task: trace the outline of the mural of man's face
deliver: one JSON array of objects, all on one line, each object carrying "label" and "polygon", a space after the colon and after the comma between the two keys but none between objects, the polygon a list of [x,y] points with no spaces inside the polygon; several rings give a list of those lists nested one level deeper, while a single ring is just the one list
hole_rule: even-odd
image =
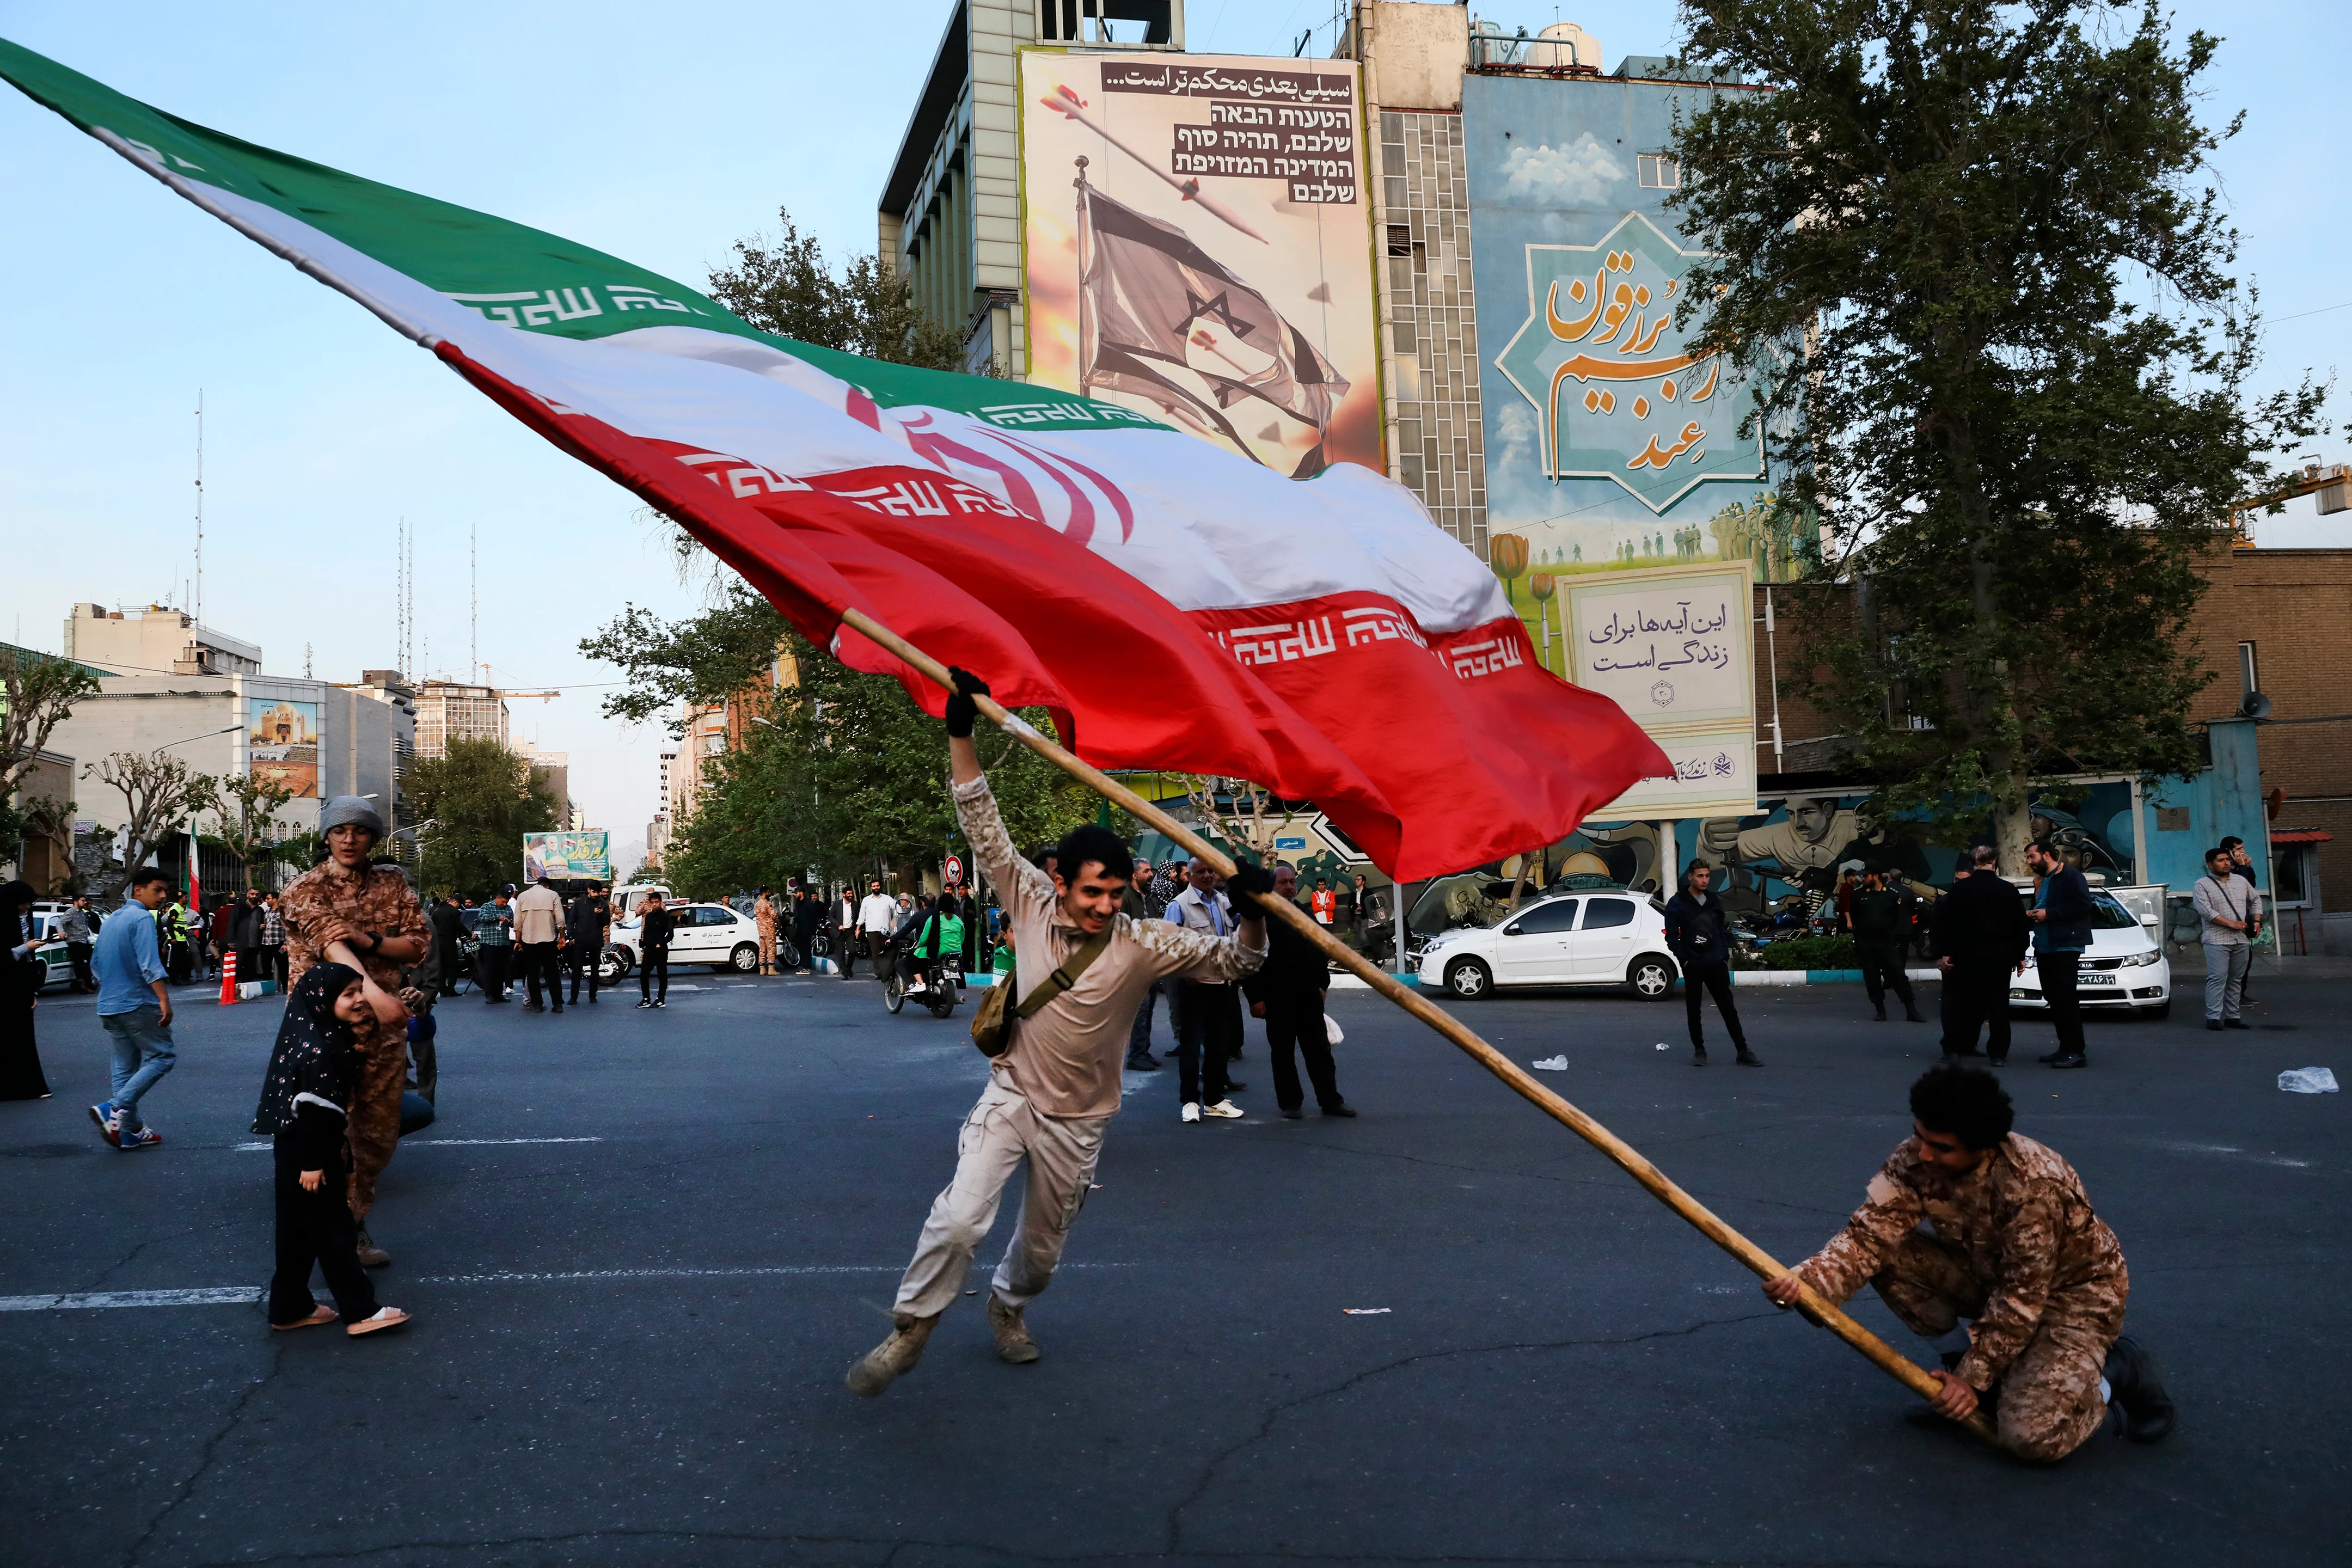
[{"label": "mural of man's face", "polygon": [[1836,811],[1834,801],[1823,796],[1791,801],[1789,808],[1790,823],[1804,842],[1816,845],[1825,842],[1830,833]]}]

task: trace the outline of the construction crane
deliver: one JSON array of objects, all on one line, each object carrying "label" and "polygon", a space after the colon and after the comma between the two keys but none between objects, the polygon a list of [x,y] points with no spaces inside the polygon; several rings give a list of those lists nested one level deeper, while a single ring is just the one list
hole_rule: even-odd
[{"label": "construction crane", "polygon": [[2316,493],[2318,514],[2325,516],[2352,510],[2352,466],[2339,464],[2329,468],[2315,462],[2306,462],[2301,474],[2263,494],[2231,502],[2230,513],[2233,549],[2254,549],[2249,514],[2255,510]]},{"label": "construction crane", "polygon": [[491,667],[487,661],[480,665],[484,685],[497,691],[497,695],[502,699],[530,698],[551,700],[561,696],[560,688],[539,690],[497,690],[491,679]]}]

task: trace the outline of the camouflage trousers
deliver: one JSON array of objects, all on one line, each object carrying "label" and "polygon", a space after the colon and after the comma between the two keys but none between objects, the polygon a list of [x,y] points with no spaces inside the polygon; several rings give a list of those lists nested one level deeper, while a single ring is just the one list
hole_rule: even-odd
[{"label": "camouflage trousers", "polygon": [[[2024,1458],[2047,1463],[2065,1458],[2099,1428],[2107,1410],[2099,1388],[2105,1355],[2121,1331],[2128,1289],[2127,1277],[2052,1294],[2034,1334],[1999,1383],[1995,1426],[2002,1447]],[[1984,1310],[1988,1286],[1974,1276],[1963,1253],[1925,1231],[1914,1231],[1870,1284],[1899,1319],[1921,1336],[1938,1337]]]},{"label": "camouflage trousers", "polygon": [[399,1136],[402,1098],[407,1077],[407,1054],[404,1029],[386,1026],[371,1016],[364,1024],[354,1026],[353,1033],[360,1050],[358,1073],[347,1115],[347,1136],[351,1152],[348,1200],[354,1218],[363,1224],[373,1202],[376,1180],[391,1158]]}]

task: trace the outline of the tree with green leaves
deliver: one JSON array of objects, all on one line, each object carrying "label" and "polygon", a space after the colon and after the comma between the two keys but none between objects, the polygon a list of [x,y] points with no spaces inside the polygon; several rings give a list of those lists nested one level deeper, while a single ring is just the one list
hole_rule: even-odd
[{"label": "tree with green leaves", "polygon": [[[814,867],[825,877],[853,876],[878,860],[909,878],[962,842],[946,791],[942,733],[893,678],[854,671],[803,638],[747,585],[736,581],[711,610],[669,624],[634,605],[582,646],[582,651],[621,666],[627,682],[604,702],[606,715],[639,722],[675,715],[685,705],[730,700],[747,706],[744,744],[708,763],[699,803],[690,821],[674,825],[664,872],[673,886],[699,898],[761,885],[775,887]],[[1067,776],[1001,735],[982,747],[993,790],[1010,832],[1024,845],[1053,839],[1093,814],[1094,797]],[[781,657],[793,682],[776,689],[769,678]],[[1024,715],[1043,731],[1051,727],[1041,709]]]},{"label": "tree with green leaves", "polygon": [[554,829],[559,805],[546,782],[533,773],[528,760],[490,738],[453,738],[441,756],[418,760],[403,784],[421,819],[418,880],[425,889],[479,899],[490,897],[498,887],[523,879],[523,835]]},{"label": "tree with green leaves", "polygon": [[0,805],[13,797],[58,724],[69,717],[74,703],[100,694],[98,680],[89,668],[78,662],[8,645],[0,645]]},{"label": "tree with green leaves", "polygon": [[1683,180],[1673,204],[1706,258],[1691,266],[1678,318],[1696,325],[1690,352],[1741,355],[1755,401],[1748,416],[1787,475],[1780,497],[1822,518],[1827,574],[1849,585],[1809,627],[1816,668],[1790,682],[1831,719],[1889,808],[1990,798],[2004,870],[2020,873],[2033,781],[2056,773],[2185,771],[2195,763],[2187,708],[2210,675],[2182,645],[2201,552],[2222,544],[2231,501],[2260,489],[2270,459],[2313,429],[2319,396],[2311,384],[2257,398],[2254,298],[2227,275],[2236,249],[2206,159],[2237,126],[2201,123],[2196,98],[2218,43],[2200,32],[2178,40],[2158,8],[2105,0],[1686,0],[1683,69],[1774,89],[1716,93],[1675,127]]},{"label": "tree with green leaves", "polygon": [[953,372],[964,369],[961,336],[926,318],[913,302],[910,282],[871,254],[855,254],[837,275],[826,259],[816,237],[801,236],[787,209],[779,211],[780,237],[755,236],[735,242],[736,265],[712,272],[709,284],[709,295],[751,326],[791,339],[888,362]]}]

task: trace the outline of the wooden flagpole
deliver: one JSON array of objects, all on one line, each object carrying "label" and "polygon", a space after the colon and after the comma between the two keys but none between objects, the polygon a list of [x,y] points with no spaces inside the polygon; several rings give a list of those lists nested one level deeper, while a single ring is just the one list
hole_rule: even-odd
[{"label": "wooden flagpole", "polygon": [[[1530,1075],[1451,1016],[1348,947],[1295,905],[1280,899],[1264,899],[1259,903],[1314,943],[1335,963],[1469,1055],[1508,1087],[1592,1145],[1676,1214],[1762,1279],[1777,1279],[1790,1271],[1688,1194],[1629,1144]],[[1020,742],[1229,877],[1236,868],[1228,858],[1159,807],[1075,756],[986,695],[974,698],[981,713]],[[1932,1399],[1943,1386],[1935,1378],[1806,1286],[1797,1311],[1843,1339],[1874,1364],[1924,1398]],[[948,668],[868,616],[851,607],[843,621],[940,685],[953,689]],[[1980,1412],[1962,1424],[1990,1443],[1995,1436]]]}]

